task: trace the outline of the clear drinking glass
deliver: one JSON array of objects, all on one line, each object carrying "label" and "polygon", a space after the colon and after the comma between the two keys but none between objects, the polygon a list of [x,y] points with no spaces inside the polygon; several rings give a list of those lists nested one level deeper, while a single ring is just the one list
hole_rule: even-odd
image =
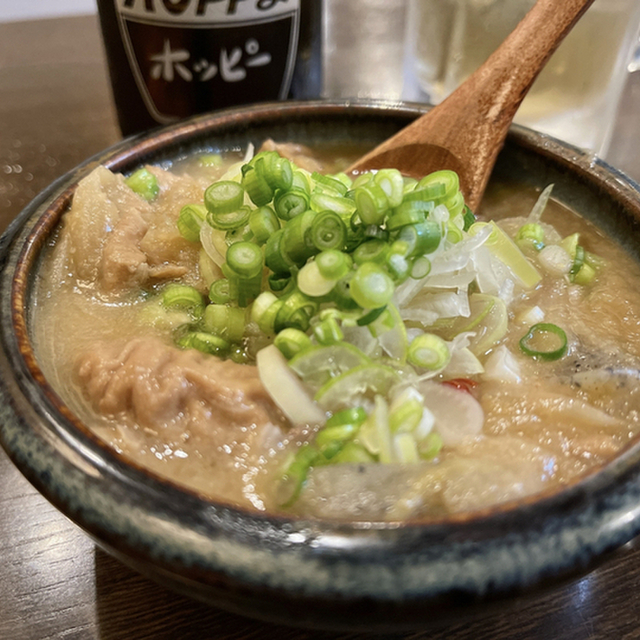
[{"label": "clear drinking glass", "polygon": [[323,0],[325,23],[323,48],[324,62],[323,66],[324,78],[322,95],[327,98],[348,97],[400,100],[403,89],[404,42],[405,28],[406,0]]},{"label": "clear drinking glass", "polygon": [[[636,48],[640,23],[640,0],[595,0],[552,57],[534,84],[516,115],[515,121],[600,154],[605,155],[627,74],[627,68]],[[536,0],[410,0],[407,22],[407,32],[410,69],[425,99],[435,104],[439,103],[488,58],[534,4]]]}]

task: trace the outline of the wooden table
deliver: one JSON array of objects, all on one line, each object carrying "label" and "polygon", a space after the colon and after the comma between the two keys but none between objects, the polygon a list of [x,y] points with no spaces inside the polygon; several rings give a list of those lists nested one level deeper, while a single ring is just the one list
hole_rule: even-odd
[{"label": "wooden table", "polygon": [[[57,638],[85,640],[214,638],[221,639],[363,638],[363,635],[316,633],[263,624],[229,614],[180,597],[143,578],[97,549],[77,527],[56,511],[24,479],[4,454],[0,453],[0,640],[39,640]],[[120,138],[110,96],[96,18],[82,17],[0,25],[0,231],[44,186],[86,158]],[[431,633],[410,633],[392,637],[417,640],[425,638],[457,640],[464,638],[500,640],[513,639],[605,639],[640,638],[640,601],[635,597],[640,587],[640,552],[629,548],[578,582],[517,604],[515,609],[476,620],[459,623]],[[640,176],[640,74],[634,74],[628,84],[609,160],[634,178]]]}]

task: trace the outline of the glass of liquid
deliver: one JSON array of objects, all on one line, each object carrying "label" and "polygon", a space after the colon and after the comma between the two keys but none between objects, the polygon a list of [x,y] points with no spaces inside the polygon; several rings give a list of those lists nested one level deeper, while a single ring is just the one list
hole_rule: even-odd
[{"label": "glass of liquid", "polygon": [[[535,82],[516,114],[515,121],[601,155],[606,153],[627,74],[627,70],[637,45],[640,25],[640,0],[595,0],[554,54]],[[534,4],[536,0],[410,0],[407,23],[407,30],[410,71],[427,101],[438,104],[483,63],[515,27]]]}]

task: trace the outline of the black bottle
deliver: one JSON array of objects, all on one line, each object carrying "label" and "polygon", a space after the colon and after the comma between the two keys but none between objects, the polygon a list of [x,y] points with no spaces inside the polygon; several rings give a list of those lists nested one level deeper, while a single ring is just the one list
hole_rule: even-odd
[{"label": "black bottle", "polygon": [[307,99],[320,96],[321,87],[321,48],[322,0],[98,0],[100,20],[120,127],[125,136],[196,114],[231,106],[290,98]]}]

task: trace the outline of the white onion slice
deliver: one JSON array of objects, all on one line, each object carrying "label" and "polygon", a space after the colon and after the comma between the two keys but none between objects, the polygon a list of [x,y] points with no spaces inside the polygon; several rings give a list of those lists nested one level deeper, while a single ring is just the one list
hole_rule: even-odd
[{"label": "white onion slice", "polygon": [[203,248],[213,262],[220,267],[225,263],[226,258],[218,249],[215,244],[213,235],[215,231],[211,226],[206,223],[201,225],[200,234],[200,240]]},{"label": "white onion slice", "polygon": [[424,382],[419,387],[419,391],[423,394],[425,405],[431,412],[435,419],[434,429],[439,433],[445,445],[455,445],[470,437],[478,435],[482,430],[484,422],[484,412],[478,401],[466,391],[459,390],[447,385],[431,382]]},{"label": "white onion slice", "polygon": [[484,378],[488,379],[513,383],[521,383],[521,370],[520,365],[514,355],[505,345],[501,345],[490,354],[485,364]]},{"label": "white onion slice", "polygon": [[294,426],[305,425],[315,425],[324,423],[326,419],[325,414],[311,398],[298,377],[288,365],[287,361],[277,347],[272,344],[262,349],[257,353],[256,360],[259,377],[264,387],[273,400]]}]

